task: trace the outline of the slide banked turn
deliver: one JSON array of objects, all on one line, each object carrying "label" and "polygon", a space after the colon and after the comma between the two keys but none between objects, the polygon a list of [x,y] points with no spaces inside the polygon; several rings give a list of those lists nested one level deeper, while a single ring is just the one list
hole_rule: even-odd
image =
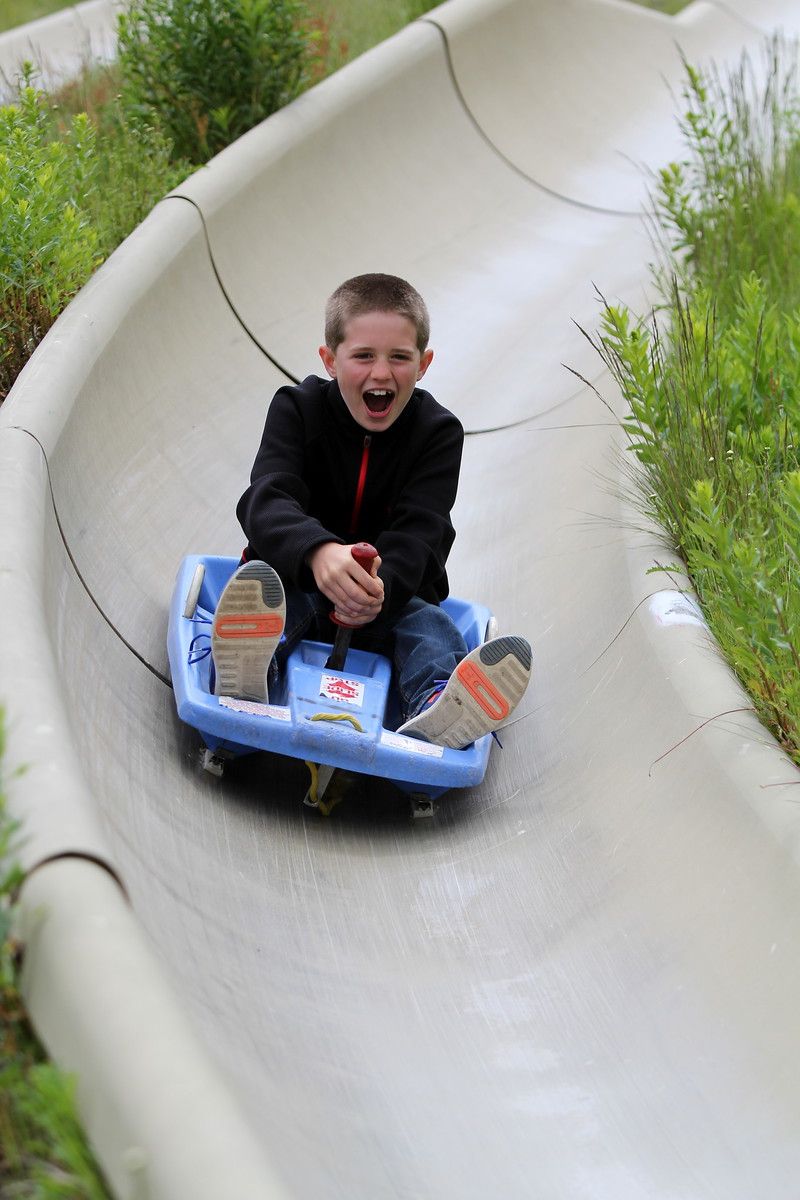
[{"label": "slide banked turn", "polygon": [[[613,408],[621,402],[577,325],[594,326],[600,292],[645,310],[651,250],[641,218],[647,173],[677,152],[673,98],[681,77],[680,47],[693,62],[760,52],[761,30],[789,20],[793,6],[696,3],[674,20],[613,0],[450,0],[256,128],[161,203],[58,320],[0,413],[3,626],[0,648],[11,766],[28,765],[11,796],[25,820],[30,912],[49,872],[91,869],[125,892],[162,977],[244,1126],[269,1163],[248,1177],[216,1195],[451,1197],[794,1199],[800,1173],[798,773],[757,723],[696,614],[665,576],[646,572],[664,551],[624,497],[623,440],[613,415],[564,363],[595,384]],[[221,783],[200,771],[197,737],[176,720],[165,654],[167,607],[177,565],[185,553],[237,554],[243,542],[234,517],[274,389],[316,370],[324,299],[344,277],[372,269],[408,276],[429,300],[436,357],[425,384],[461,418],[468,432],[449,575],[454,592],[479,599],[534,646],[534,680],[479,788],[443,797],[435,822],[410,824],[404,799],[380,781],[366,780],[328,822],[303,807],[303,766],[261,754],[236,765]],[[120,1195],[138,1172],[147,1196],[214,1195],[187,1155],[172,1172],[170,1132],[130,1167],[134,1111],[99,1112],[125,1068],[85,1066],[82,1106]],[[32,1013],[63,1059],[81,1068],[98,1054],[91,1030],[76,1040],[65,1026],[58,995],[39,1000],[49,961],[43,948],[27,968]],[[135,1047],[144,1091],[153,1046]],[[136,971],[114,1003],[136,1002]]]}]

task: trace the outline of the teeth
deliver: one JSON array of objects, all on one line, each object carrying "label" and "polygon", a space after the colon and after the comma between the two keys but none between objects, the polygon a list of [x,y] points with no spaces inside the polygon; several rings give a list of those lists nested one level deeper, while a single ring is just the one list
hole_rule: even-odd
[{"label": "teeth", "polygon": [[393,394],[387,390],[371,389],[367,394],[378,396],[387,396]]}]

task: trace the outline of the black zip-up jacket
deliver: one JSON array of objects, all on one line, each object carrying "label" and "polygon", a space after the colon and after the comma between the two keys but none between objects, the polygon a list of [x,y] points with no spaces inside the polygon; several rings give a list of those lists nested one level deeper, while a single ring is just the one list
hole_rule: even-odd
[{"label": "black zip-up jacket", "polygon": [[399,418],[384,432],[369,434],[352,419],[335,381],[309,376],[299,385],[279,388],[270,406],[261,443],[251,474],[251,484],[237,505],[237,515],[248,541],[245,557],[266,560],[284,579],[309,592],[315,587],[313,575],[304,558],[314,546],[329,541],[348,544],[364,540],[374,544],[383,560],[379,573],[386,593],[380,623],[391,621],[413,595],[437,604],[449,594],[445,564],[456,534],[449,518],[456,496],[464,435],[460,421],[424,390],[416,388]]}]

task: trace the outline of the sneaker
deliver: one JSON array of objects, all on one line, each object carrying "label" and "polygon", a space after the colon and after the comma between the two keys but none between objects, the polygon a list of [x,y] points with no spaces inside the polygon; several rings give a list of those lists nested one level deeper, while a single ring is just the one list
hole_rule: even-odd
[{"label": "sneaker", "polygon": [[443,688],[437,688],[417,715],[399,727],[396,732],[450,748],[461,749],[488,733],[493,732],[506,720],[524,695],[531,675],[531,647],[523,637],[505,636],[490,640],[470,652],[457,667]]},{"label": "sneaker", "polygon": [[268,702],[267,672],[285,625],[285,598],[282,583],[277,573],[264,562],[252,560],[239,567],[223,589],[213,618],[211,649],[215,673],[214,694]]}]

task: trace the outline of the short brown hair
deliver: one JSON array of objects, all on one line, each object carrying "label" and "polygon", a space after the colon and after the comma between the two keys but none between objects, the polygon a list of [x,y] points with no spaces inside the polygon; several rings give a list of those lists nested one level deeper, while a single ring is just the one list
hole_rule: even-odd
[{"label": "short brown hair", "polygon": [[328,299],[325,311],[325,341],[329,349],[335,351],[344,339],[347,322],[357,316],[372,312],[393,312],[410,320],[416,331],[416,344],[421,354],[426,350],[430,334],[430,318],[425,302],[415,288],[406,281],[396,276],[378,273],[369,273],[354,277],[341,284]]}]

